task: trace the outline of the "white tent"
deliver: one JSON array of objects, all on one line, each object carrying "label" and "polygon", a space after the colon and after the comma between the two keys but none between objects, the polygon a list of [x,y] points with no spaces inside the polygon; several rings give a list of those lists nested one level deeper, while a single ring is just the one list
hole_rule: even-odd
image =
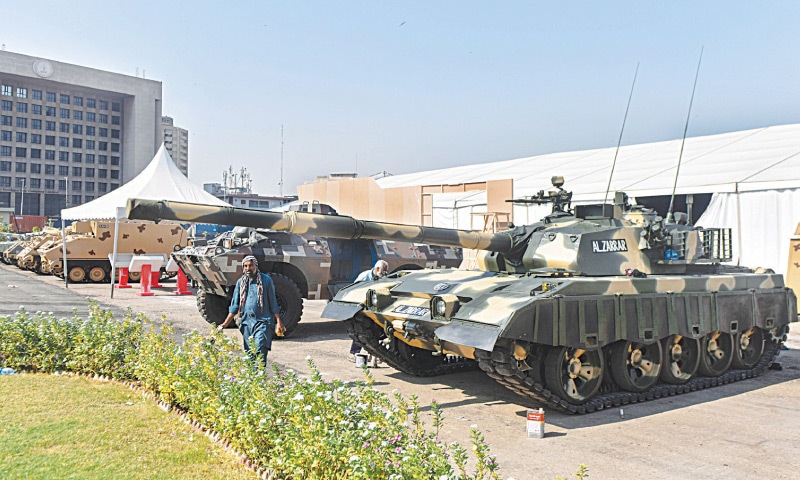
[{"label": "white tent", "polygon": [[[117,224],[115,232],[119,231],[118,221],[125,218],[125,208],[129,198],[178,201],[223,206],[231,206],[191,182],[179,169],[172,160],[163,143],[148,166],[132,180],[118,188],[92,201],[76,207],[61,210],[62,226],[62,238],[65,239],[64,220],[115,220]],[[66,249],[62,248],[64,255],[63,261],[66,285],[68,283]],[[116,235],[114,239],[113,257],[116,258],[117,240]],[[114,265],[112,261],[112,295],[113,291]]]},{"label": "white tent", "polygon": [[[786,271],[789,241],[800,218],[800,123],[686,139],[676,190],[677,195],[709,193],[714,195],[704,215],[694,223],[708,227],[728,227],[734,229],[734,261],[743,265],[768,267],[782,273]],[[557,153],[511,160],[385,177],[376,181],[383,188],[418,185],[457,184],[509,178],[513,180],[513,196],[517,198],[550,188],[550,177],[557,175],[565,176],[565,188],[573,192],[573,203],[599,203],[604,201],[616,147],[591,150]],[[626,146],[620,148],[608,196],[609,202],[615,191],[623,191],[632,197],[668,195],[672,192],[682,139]],[[524,206],[514,206],[514,219],[518,224],[537,221],[548,208],[539,206]],[[455,205],[450,216],[440,211],[433,218],[447,219],[459,216]]]}]

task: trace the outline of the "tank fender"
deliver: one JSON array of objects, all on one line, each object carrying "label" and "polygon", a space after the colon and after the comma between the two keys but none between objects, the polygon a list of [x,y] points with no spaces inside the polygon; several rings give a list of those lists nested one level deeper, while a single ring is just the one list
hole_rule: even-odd
[{"label": "tank fender", "polygon": [[326,306],[320,316],[322,318],[341,321],[348,320],[352,318],[363,309],[363,306],[359,304],[333,302],[329,302]]},{"label": "tank fender", "polygon": [[460,345],[472,347],[483,350],[492,351],[501,331],[499,327],[492,325],[485,325],[463,322],[455,320],[447,324],[440,327],[435,330],[435,335],[442,341]]}]

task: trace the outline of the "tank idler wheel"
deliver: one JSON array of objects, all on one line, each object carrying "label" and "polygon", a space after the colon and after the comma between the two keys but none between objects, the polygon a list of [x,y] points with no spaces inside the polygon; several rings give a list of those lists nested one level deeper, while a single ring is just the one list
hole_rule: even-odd
[{"label": "tank idler wheel", "polygon": [[101,283],[105,280],[107,275],[105,269],[99,266],[94,266],[89,271],[88,276],[91,282],[96,283]]},{"label": "tank idler wheel", "polygon": [[765,338],[764,331],[758,327],[753,327],[737,334],[734,344],[735,345],[732,363],[733,368],[749,370],[754,367],[759,361],[764,350]]},{"label": "tank idler wheel", "polygon": [[700,358],[699,354],[700,344],[699,340],[675,334],[664,339],[662,347],[663,353],[663,357],[661,375],[661,380],[667,383],[678,385],[685,383],[694,376],[698,369]]},{"label": "tank idler wheel", "polygon": [[83,282],[86,278],[86,272],[83,267],[78,266],[74,266],[69,268],[69,279],[70,283],[79,283]]},{"label": "tank idler wheel", "polygon": [[710,377],[718,377],[727,371],[732,362],[734,354],[734,340],[731,334],[717,330],[709,333],[701,341],[699,371],[702,375]]},{"label": "tank idler wheel", "polygon": [[612,376],[619,387],[626,391],[637,393],[645,392],[658,382],[661,369],[662,355],[661,343],[657,342],[646,344],[630,341],[621,341],[612,346],[610,353],[610,369]]},{"label": "tank idler wheel", "polygon": [[588,350],[565,347],[555,347],[548,352],[545,361],[545,371],[546,383],[549,389],[560,398],[571,404],[581,404],[588,400],[598,392],[602,382],[604,367],[604,356],[601,350]]}]

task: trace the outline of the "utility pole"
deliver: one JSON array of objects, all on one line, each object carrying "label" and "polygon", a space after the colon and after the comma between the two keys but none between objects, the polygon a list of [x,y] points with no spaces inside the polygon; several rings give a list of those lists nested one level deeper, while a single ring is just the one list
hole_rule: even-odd
[{"label": "utility pole", "polygon": [[22,189],[21,198],[20,215],[24,215],[24,200],[25,188],[26,184],[25,182],[26,178],[22,178]]}]

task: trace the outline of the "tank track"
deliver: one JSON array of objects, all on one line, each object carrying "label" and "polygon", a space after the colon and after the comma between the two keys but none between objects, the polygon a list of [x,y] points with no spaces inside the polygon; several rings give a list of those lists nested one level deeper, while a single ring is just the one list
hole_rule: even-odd
[{"label": "tank track", "polygon": [[410,347],[395,338],[390,347],[385,346],[381,341],[385,336],[383,329],[370,319],[361,315],[356,315],[353,319],[346,321],[348,334],[363,346],[365,350],[388,365],[402,372],[421,377],[435,376],[473,370],[477,369],[477,362],[463,357],[448,356],[434,357],[430,351]]},{"label": "tank track", "polygon": [[583,414],[634,403],[640,403],[664,397],[676,395],[718,386],[761,375],[777,357],[783,342],[767,341],[758,364],[748,370],[730,370],[718,377],[694,377],[682,385],[658,384],[644,393],[634,393],[618,390],[615,385],[604,383],[601,388],[601,392],[582,404],[575,405],[557,397],[541,383],[534,380],[519,369],[514,358],[499,351],[491,352],[476,350],[476,356],[482,369],[487,375],[514,392],[531,399],[544,406],[569,414]]}]

